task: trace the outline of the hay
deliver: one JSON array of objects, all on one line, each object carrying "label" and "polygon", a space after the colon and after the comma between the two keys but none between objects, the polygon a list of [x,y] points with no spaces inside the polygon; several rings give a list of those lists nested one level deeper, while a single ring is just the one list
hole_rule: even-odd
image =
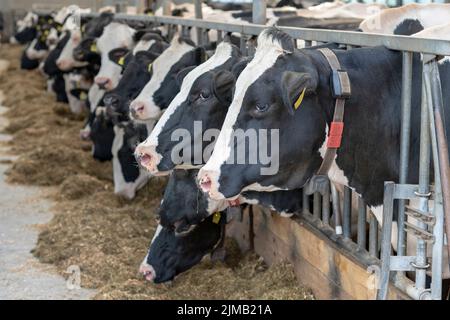
[{"label": "hay", "polygon": [[66,105],[55,102],[53,95],[45,92],[43,79],[39,73],[19,70],[17,58],[20,54],[21,47],[3,46],[0,50],[0,57],[10,60],[9,68],[0,78],[0,90],[5,93],[4,105],[10,108],[6,114],[10,123],[6,130],[14,136],[8,143],[14,153],[20,155],[8,171],[8,181],[37,185],[55,186],[52,197],[56,202],[53,219],[46,225],[42,226],[37,245],[32,253],[43,262],[55,264],[63,276],[70,265],[78,265],[81,270],[81,286],[99,289],[95,299],[312,299],[311,292],[297,284],[292,266],[283,263],[268,268],[260,258],[253,254],[242,255],[234,241],[226,240],[227,256],[225,263],[214,263],[207,257],[198,265],[175,279],[172,284],[152,285],[142,279],[137,270],[144,256],[156,227],[155,214],[167,180],[163,178],[154,178],[139,192],[134,200],[130,201],[113,195],[112,170],[111,163],[101,163],[93,160],[87,144],[79,139],[78,133],[83,124],[82,119],[71,115]]}]

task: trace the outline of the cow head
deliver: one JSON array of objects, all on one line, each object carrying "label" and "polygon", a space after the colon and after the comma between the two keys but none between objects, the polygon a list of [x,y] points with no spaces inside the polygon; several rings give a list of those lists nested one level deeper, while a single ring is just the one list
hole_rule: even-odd
[{"label": "cow head", "polygon": [[112,22],[105,27],[102,35],[97,39],[96,46],[98,51],[101,55],[101,66],[99,71],[94,80],[99,87],[109,91],[116,87],[120,78],[122,68],[111,60],[109,56],[110,52],[114,49],[120,48],[124,50],[130,49],[133,44],[133,34],[135,33],[135,29],[130,28],[128,25],[120,23]]},{"label": "cow head", "polygon": [[70,35],[59,56],[57,60],[56,59],[56,64],[61,71],[68,71],[76,67],[85,66],[87,63],[83,61],[83,62],[75,59],[73,53],[75,48],[80,44],[81,40],[81,31],[76,29],[72,30],[65,30],[64,33]]},{"label": "cow head", "polygon": [[[333,103],[329,93],[329,79],[319,79],[319,67],[322,73],[327,73],[327,64],[322,55],[315,50],[303,50],[294,52],[293,40],[286,34],[275,28],[270,28],[262,32],[258,38],[257,50],[253,59],[242,72],[237,80],[234,95],[212,155],[206,164],[200,171],[198,177],[202,189],[214,199],[233,199],[245,190],[270,191],[302,187],[319,167],[322,161],[319,150],[325,139],[324,134],[327,122],[331,120]],[[323,97],[318,95],[319,90],[328,90]],[[265,154],[261,156],[261,150],[265,150]]]},{"label": "cow head", "polygon": [[130,122],[124,122],[114,125],[114,140],[112,145],[113,165],[114,189],[114,193],[125,198],[130,199],[134,198],[136,191],[143,186],[149,177],[147,173],[138,166],[134,157],[133,156],[134,149],[139,142],[144,140],[147,135],[147,131],[145,125],[141,125]]},{"label": "cow head", "polygon": [[221,238],[222,232],[221,224],[225,221],[224,213],[219,221],[213,221],[213,216],[202,222],[197,228],[188,234],[182,237],[176,236],[173,230],[169,228],[165,228],[159,225],[151,242],[149,250],[139,269],[146,280],[156,283],[162,283],[172,280],[177,275],[188,270],[200,262],[205,255],[213,250]]},{"label": "cow head", "polygon": [[76,61],[84,62],[88,62],[90,64],[96,64],[100,65],[101,61],[101,57],[99,53],[97,48],[96,39],[92,37],[86,37],[81,41],[79,45],[74,48],[72,56]]},{"label": "cow head", "polygon": [[143,122],[154,121],[160,117],[163,109],[166,109],[179,90],[176,75],[182,70],[191,66],[196,66],[202,63],[205,59],[205,50],[200,47],[196,47],[192,41],[182,38],[176,36],[171,42],[169,47],[153,62],[151,70],[151,78],[136,99],[134,99],[130,105],[130,116],[133,120]]},{"label": "cow head", "polygon": [[[175,167],[190,168],[203,164],[205,150],[214,137],[209,137],[210,141],[202,141],[206,131],[217,135],[225,117],[232,95],[236,73],[229,72],[235,67],[243,64],[238,48],[227,42],[223,42],[217,46],[215,54],[205,62],[196,68],[191,67],[183,70],[178,75],[178,81],[182,82],[181,89],[144,143],[139,145],[136,151],[137,158],[142,160],[141,164],[153,174],[162,174],[167,173]],[[177,162],[172,155],[176,147],[175,153],[180,154],[184,148],[193,151],[190,155],[184,154]],[[186,135],[181,142],[173,138],[173,134],[176,130]],[[201,124],[201,129],[193,128]]]}]

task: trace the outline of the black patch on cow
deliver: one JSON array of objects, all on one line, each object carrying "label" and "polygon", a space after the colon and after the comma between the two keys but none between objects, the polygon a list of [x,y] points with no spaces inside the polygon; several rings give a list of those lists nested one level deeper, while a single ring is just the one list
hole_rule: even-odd
[{"label": "black patch on cow", "polygon": [[294,40],[292,37],[285,33],[280,29],[276,27],[272,27],[265,30],[264,31],[264,32],[267,37],[272,39],[272,42],[277,41],[281,44],[282,49],[287,51],[289,52],[293,52],[295,48],[295,45]]},{"label": "black patch on cow", "polygon": [[398,35],[411,35],[421,31],[424,29],[420,21],[416,19],[405,19],[395,28],[393,34]]},{"label": "black patch on cow", "polygon": [[50,51],[44,63],[43,70],[47,75],[51,76],[55,76],[56,74],[61,72],[59,68],[57,67],[56,62],[65,46],[70,38],[70,34],[69,32],[65,32],[64,36],[62,38],[58,43],[54,49]]},{"label": "black patch on cow", "polygon": [[15,34],[14,37],[20,44],[25,44],[32,41],[36,36],[37,34],[37,30],[35,26],[31,26],[33,27],[27,27],[22,30],[22,31]]},{"label": "black patch on cow", "polygon": [[38,68],[39,64],[39,60],[35,59],[30,59],[28,58],[26,53],[26,49],[25,49],[22,54],[20,64],[21,69],[28,70],[32,70]]},{"label": "black patch on cow", "polygon": [[127,182],[134,182],[139,176],[140,172],[138,164],[134,156],[134,151],[138,143],[143,141],[148,137],[146,126],[141,124],[136,124],[129,122],[123,126],[124,132],[122,145],[118,152],[118,161],[119,161],[124,179]]},{"label": "black patch on cow", "polygon": [[63,75],[63,73],[57,73],[53,78],[54,82],[53,80],[52,88],[56,95],[56,101],[61,102],[68,103],[68,99],[65,87],[65,81]]},{"label": "black patch on cow", "polygon": [[100,161],[108,161],[112,159],[112,146],[115,134],[114,131],[114,125],[110,118],[106,114],[105,112],[101,112],[99,115],[95,115],[95,110],[91,126],[91,133],[90,135],[93,142],[93,157]]}]

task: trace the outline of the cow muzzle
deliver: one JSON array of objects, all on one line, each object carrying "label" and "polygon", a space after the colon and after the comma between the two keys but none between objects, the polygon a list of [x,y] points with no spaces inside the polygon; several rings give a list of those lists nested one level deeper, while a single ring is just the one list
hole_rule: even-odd
[{"label": "cow muzzle", "polygon": [[99,76],[95,77],[95,82],[99,87],[100,89],[107,90],[111,90],[112,88],[112,81],[110,78],[106,77],[97,77]]},{"label": "cow muzzle", "polygon": [[219,172],[214,171],[210,170],[203,170],[201,169],[198,174],[197,180],[198,179],[199,186],[203,192],[208,193],[210,198],[217,201],[220,200],[224,200],[225,198],[223,194],[218,191],[218,185]]},{"label": "cow muzzle", "polygon": [[145,262],[143,262],[140,266],[139,271],[147,281],[153,282],[156,277],[156,273],[154,268],[150,265]]},{"label": "cow muzzle", "polygon": [[153,174],[157,173],[157,166],[159,162],[160,158],[155,149],[153,146],[146,146],[142,143],[136,147],[135,152],[135,156],[138,163],[139,164],[151,173]]}]

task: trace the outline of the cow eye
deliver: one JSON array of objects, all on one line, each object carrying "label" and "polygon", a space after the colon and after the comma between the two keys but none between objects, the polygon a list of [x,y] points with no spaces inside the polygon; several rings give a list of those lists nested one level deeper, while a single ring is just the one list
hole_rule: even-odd
[{"label": "cow eye", "polygon": [[256,104],[256,110],[259,112],[264,112],[268,110],[269,106],[268,104]]},{"label": "cow eye", "polygon": [[199,96],[202,101],[203,99],[203,101],[208,99],[210,97],[210,93],[208,92],[201,92]]}]

